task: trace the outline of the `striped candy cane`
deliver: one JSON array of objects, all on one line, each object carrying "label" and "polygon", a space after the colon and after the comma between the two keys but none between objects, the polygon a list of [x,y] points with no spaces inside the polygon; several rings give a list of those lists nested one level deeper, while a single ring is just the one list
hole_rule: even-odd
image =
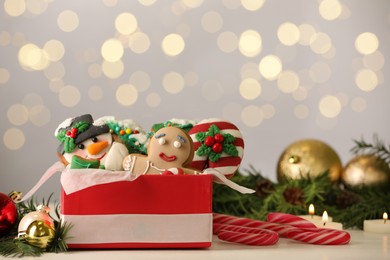
[{"label": "striped candy cane", "polygon": [[265,229],[273,231],[277,233],[281,236],[286,237],[288,232],[295,228],[291,226],[278,224],[277,223],[273,223],[257,220],[250,219],[248,218],[238,217],[227,215],[215,213],[213,213],[213,223],[214,233],[220,231],[218,230],[222,227],[215,224],[221,224],[238,226],[243,227],[258,228]]},{"label": "striped candy cane", "polygon": [[309,221],[300,217],[294,215],[282,213],[278,213],[272,212],[274,213],[269,213],[267,217],[267,221],[273,223],[286,224],[294,227],[301,228],[317,228],[316,225]]}]

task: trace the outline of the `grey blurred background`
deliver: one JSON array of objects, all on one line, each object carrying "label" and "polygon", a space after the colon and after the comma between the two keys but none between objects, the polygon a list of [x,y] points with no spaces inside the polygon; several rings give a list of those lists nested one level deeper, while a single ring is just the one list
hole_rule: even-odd
[{"label": "grey blurred background", "polygon": [[[213,1],[191,0],[158,1],[148,0],[129,1],[111,0],[81,1],[47,0],[4,0],[0,7],[0,156],[0,192],[7,193],[14,189],[26,193],[57,159],[55,153],[58,142],[54,136],[54,129],[66,118],[88,113],[96,118],[110,114],[120,119],[134,119],[147,130],[154,123],[176,118],[198,120],[211,117],[222,117],[236,124],[243,133],[246,144],[242,170],[248,169],[250,165],[272,180],[276,180],[276,165],[280,154],[291,143],[303,138],[317,138],[332,146],[339,155],[344,165],[353,157],[350,151],[354,139],[372,140],[374,133],[389,143],[390,122],[387,115],[390,110],[389,68],[390,52],[390,2],[386,0],[364,1],[310,0],[231,0]],[[39,190],[37,197],[47,197],[53,192],[58,199],[60,188],[58,174]]]}]

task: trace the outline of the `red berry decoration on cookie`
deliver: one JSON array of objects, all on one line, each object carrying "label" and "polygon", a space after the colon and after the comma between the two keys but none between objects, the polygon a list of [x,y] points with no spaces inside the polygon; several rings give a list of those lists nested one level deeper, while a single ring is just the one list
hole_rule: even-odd
[{"label": "red berry decoration on cookie", "polygon": [[229,122],[218,119],[208,119],[200,122],[191,129],[189,133],[194,142],[194,146],[195,154],[194,159],[190,165],[192,167],[202,171],[208,168],[213,168],[217,170],[228,177],[231,177],[237,170],[242,160],[244,144],[241,132],[240,132],[236,126]]}]

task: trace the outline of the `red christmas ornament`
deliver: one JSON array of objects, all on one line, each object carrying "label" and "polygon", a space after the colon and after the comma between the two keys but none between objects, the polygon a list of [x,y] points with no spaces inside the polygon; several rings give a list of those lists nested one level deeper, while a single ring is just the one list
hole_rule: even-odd
[{"label": "red christmas ornament", "polygon": [[215,141],[214,137],[210,136],[207,136],[204,141],[204,144],[209,147],[214,146],[212,145],[216,142]]},{"label": "red christmas ornament", "polygon": [[10,197],[5,194],[1,193],[0,194],[0,236],[6,235],[12,228],[16,223],[17,221],[17,209],[15,204]]}]

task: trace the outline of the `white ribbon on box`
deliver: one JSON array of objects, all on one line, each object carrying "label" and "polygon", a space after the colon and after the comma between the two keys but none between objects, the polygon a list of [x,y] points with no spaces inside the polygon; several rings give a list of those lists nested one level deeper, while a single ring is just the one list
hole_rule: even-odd
[{"label": "white ribbon on box", "polygon": [[[143,174],[137,174],[131,173],[127,171],[112,171],[97,169],[81,169],[74,170],[66,168],[61,176],[61,183],[64,190],[67,195],[92,186],[100,184],[104,184],[116,182],[121,181],[133,181]],[[251,189],[241,186],[233,182],[228,179],[222,173],[212,168],[208,168],[203,173],[199,173],[200,175],[205,174],[211,174],[213,177],[213,181],[224,184],[233,189],[243,194],[254,193],[255,191]],[[66,174],[71,172],[73,174]]]},{"label": "white ribbon on box", "polygon": [[[63,221],[74,224],[69,234],[71,237],[68,241],[69,244],[90,244],[113,243],[162,243],[211,242],[212,238],[211,229],[212,231],[212,214],[173,214],[175,215],[165,214],[161,215],[157,214],[111,214],[109,215],[62,215]],[[105,227],[101,229],[98,227]]]},{"label": "white ribbon on box", "polygon": [[[134,181],[142,174],[136,174],[125,171],[113,171],[98,169],[71,169],[60,162],[56,162],[45,172],[36,184],[29,192],[25,194],[20,202],[27,200],[50,178],[57,172],[62,172],[61,177],[61,184],[66,194],[70,194],[89,187],[100,184],[103,184],[121,181]],[[224,175],[214,168],[209,168],[198,174],[209,174],[213,175],[213,181],[219,183],[224,184],[233,189],[243,194],[255,193],[255,191],[237,184],[228,179]],[[72,171],[72,176],[66,173]]]}]

